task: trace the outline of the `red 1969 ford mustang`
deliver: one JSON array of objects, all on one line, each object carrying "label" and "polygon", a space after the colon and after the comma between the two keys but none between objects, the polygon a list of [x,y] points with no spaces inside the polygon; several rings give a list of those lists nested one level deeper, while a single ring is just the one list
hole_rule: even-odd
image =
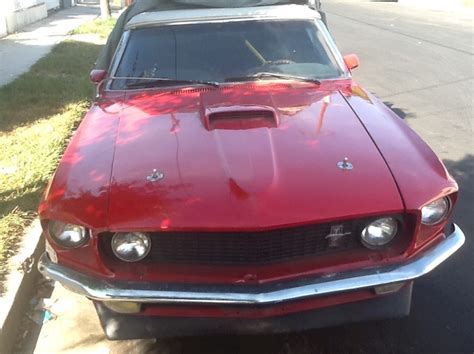
[{"label": "red 1969 ford mustang", "polygon": [[455,252],[465,241],[461,229],[447,222],[458,197],[458,186],[428,146],[380,101],[352,80],[351,71],[359,65],[355,54],[342,57],[316,11],[300,4],[229,9],[195,9],[145,12],[134,17],[127,23],[109,70],[92,72],[92,80],[98,83],[97,99],[84,119],[66,151],[39,207],[47,247],[39,265],[40,272],[93,301],[108,338],[115,339],[220,333],[270,333],[313,328],[363,320],[402,316],[409,314],[413,280],[433,270]]}]

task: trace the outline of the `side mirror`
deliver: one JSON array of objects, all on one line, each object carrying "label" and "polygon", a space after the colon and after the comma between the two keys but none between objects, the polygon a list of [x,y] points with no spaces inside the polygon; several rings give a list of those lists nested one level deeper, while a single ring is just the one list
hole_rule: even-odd
[{"label": "side mirror", "polygon": [[359,67],[359,59],[357,55],[355,54],[347,54],[349,55],[345,55],[343,59],[348,69],[351,71],[356,68]]},{"label": "side mirror", "polygon": [[105,70],[97,70],[95,69],[90,72],[90,78],[91,82],[95,84],[99,84],[101,82],[105,79],[107,75],[107,71]]}]

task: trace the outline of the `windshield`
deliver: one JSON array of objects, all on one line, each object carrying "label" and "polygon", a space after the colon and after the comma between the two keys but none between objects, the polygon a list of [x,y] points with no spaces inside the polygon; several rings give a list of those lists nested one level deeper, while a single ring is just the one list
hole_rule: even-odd
[{"label": "windshield", "polygon": [[[313,21],[251,21],[167,26],[136,29],[131,31],[128,42],[115,72],[115,77],[152,78],[164,78],[172,80],[154,80],[157,85],[171,85],[175,79],[177,84],[183,84],[183,81],[196,82],[221,82],[253,80],[273,77],[269,75],[258,75],[262,73],[277,73],[280,78],[287,76],[322,80],[341,77],[343,73],[337,65],[322,35]],[[111,88],[122,89],[129,87],[130,80],[115,80]]]}]

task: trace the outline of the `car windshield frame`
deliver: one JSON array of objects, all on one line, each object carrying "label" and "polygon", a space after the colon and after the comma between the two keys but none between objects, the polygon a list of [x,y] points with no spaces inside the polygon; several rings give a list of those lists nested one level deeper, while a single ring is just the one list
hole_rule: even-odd
[{"label": "car windshield frame", "polygon": [[[324,82],[325,81],[343,80],[351,78],[351,74],[344,63],[344,60],[326,26],[321,20],[316,18],[300,19],[295,20],[290,18],[274,19],[252,19],[246,18],[239,21],[231,21],[232,22],[250,22],[254,21],[267,22],[310,22],[315,25],[321,36],[322,46],[325,47],[326,53],[333,64],[340,74],[339,76],[332,78],[324,78],[320,79],[313,77],[307,77],[308,81],[313,80]],[[194,84],[180,84],[160,85],[156,87],[132,88],[113,88],[112,84],[114,80],[127,80],[123,77],[119,77],[116,75],[128,45],[130,41],[131,33],[136,30],[146,28],[150,28],[176,26],[187,26],[192,24],[190,23],[172,23],[162,24],[159,23],[128,29],[124,32],[118,45],[110,65],[108,72],[110,73],[104,90],[111,91],[154,90],[158,88],[167,89],[171,86],[190,86]],[[202,21],[203,22],[192,23],[193,25],[213,23],[225,23],[230,21]],[[228,82],[223,81],[218,84],[226,85],[245,82],[244,81]],[[274,80],[282,80],[275,77]],[[198,83],[193,85],[200,85]]]}]

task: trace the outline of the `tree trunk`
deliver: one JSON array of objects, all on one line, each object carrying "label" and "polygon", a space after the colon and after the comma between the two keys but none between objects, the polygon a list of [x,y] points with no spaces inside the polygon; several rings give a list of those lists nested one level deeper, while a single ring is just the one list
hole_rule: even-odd
[{"label": "tree trunk", "polygon": [[100,0],[101,18],[105,19],[110,18],[111,14],[110,3],[109,5],[109,0]]}]

